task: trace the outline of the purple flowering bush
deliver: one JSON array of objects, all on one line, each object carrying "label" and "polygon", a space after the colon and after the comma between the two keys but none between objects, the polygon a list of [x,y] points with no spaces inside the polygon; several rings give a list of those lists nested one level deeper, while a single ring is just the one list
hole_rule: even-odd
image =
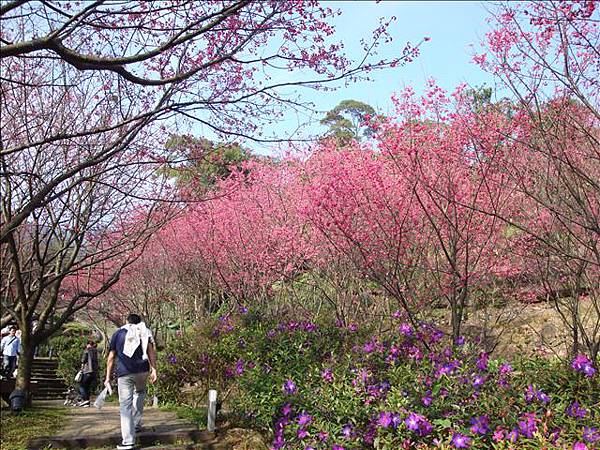
[{"label": "purple flowering bush", "polygon": [[[292,321],[274,324],[258,322],[224,325],[218,322],[211,332],[205,331],[203,344],[164,355],[163,364],[170,364],[178,376],[193,371],[200,382],[207,384],[219,382],[232,393],[227,409],[238,412],[238,419],[271,435],[273,449],[337,449],[466,448],[481,449],[598,448],[600,444],[600,386],[597,365],[581,354],[568,363],[547,359],[520,359],[509,363],[493,359],[474,344],[462,340],[453,346],[446,335],[428,323],[409,324],[396,317],[393,332],[382,336],[351,326]],[[199,364],[177,369],[180,353],[213,362],[214,367],[201,369]],[[213,374],[213,380],[200,379],[199,374]]]}]

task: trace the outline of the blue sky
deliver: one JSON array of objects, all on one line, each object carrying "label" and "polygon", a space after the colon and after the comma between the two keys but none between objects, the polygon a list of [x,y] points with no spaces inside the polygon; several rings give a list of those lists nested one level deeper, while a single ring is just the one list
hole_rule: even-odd
[{"label": "blue sky", "polygon": [[331,1],[330,6],[339,8],[344,12],[338,19],[337,27],[338,37],[342,39],[350,56],[359,57],[359,39],[369,35],[377,25],[379,17],[396,17],[390,28],[394,43],[382,52],[382,56],[396,56],[407,41],[416,43],[426,36],[432,39],[422,44],[420,56],[411,63],[399,68],[374,73],[375,82],[356,85],[342,89],[333,96],[322,97],[323,109],[331,109],[340,99],[351,98],[367,102],[376,107],[385,109],[391,106],[389,99],[392,92],[411,86],[418,92],[423,88],[427,79],[434,77],[445,89],[451,89],[463,82],[477,86],[485,82],[492,83],[491,78],[471,62],[473,52],[479,48],[479,43],[483,39],[488,28],[486,21],[487,13],[483,4],[475,1],[436,1],[383,1],[377,4],[371,1]]},{"label": "blue sky", "polygon": [[[389,29],[395,41],[380,50],[378,57],[399,55],[407,40],[415,44],[425,37],[429,37],[430,41],[422,43],[420,56],[405,66],[371,73],[372,82],[362,82],[343,87],[335,92],[321,93],[305,89],[300,92],[303,98],[314,103],[317,110],[328,111],[344,99],[360,100],[373,106],[377,111],[385,114],[392,111],[391,94],[411,85],[417,93],[422,92],[428,78],[435,78],[443,88],[451,90],[462,82],[475,86],[485,83],[493,87],[493,79],[471,62],[473,53],[479,49],[479,45],[488,30],[486,19],[488,14],[483,3],[476,1],[384,1],[377,3],[371,0],[323,1],[331,8],[342,10],[342,15],[336,18],[336,39],[344,42],[347,55],[353,59],[359,59],[361,55],[360,39],[370,37],[373,30],[378,26],[380,17],[397,17]],[[300,122],[306,121],[308,117],[299,117],[291,112],[284,122],[277,125],[275,131],[278,135],[292,133]],[[299,137],[322,132],[326,129],[314,122]],[[317,113],[311,118],[317,123],[323,113]]]},{"label": "blue sky", "polygon": [[[475,87],[484,84],[494,87],[493,79],[472,62],[472,55],[480,49],[480,44],[489,28],[486,19],[488,15],[483,1],[402,1],[384,0],[378,3],[374,0],[322,0],[322,4],[343,12],[333,20],[337,31],[331,41],[343,42],[346,55],[352,60],[361,60],[363,55],[360,40],[370,38],[374,29],[378,27],[380,18],[397,17],[388,28],[394,42],[382,46],[373,61],[400,55],[407,41],[417,45],[425,36],[431,39],[422,44],[420,56],[405,66],[371,72],[369,76],[374,80],[351,84],[334,92],[320,92],[308,88],[282,93],[293,97],[298,93],[303,101],[313,102],[316,112],[310,113],[289,111],[284,120],[264,129],[264,138],[291,139],[308,139],[323,135],[326,129],[318,123],[327,111],[333,108],[342,100],[353,99],[368,103],[380,113],[387,114],[393,112],[391,95],[410,85],[419,95],[423,90],[428,79],[435,78],[440,86],[450,91],[463,82]],[[258,154],[277,153],[277,145],[247,141],[243,143]],[[197,135],[215,139],[211,129],[195,123],[191,131]],[[315,73],[309,73],[306,78],[313,79]],[[279,76],[286,77],[286,72],[282,71]]]}]

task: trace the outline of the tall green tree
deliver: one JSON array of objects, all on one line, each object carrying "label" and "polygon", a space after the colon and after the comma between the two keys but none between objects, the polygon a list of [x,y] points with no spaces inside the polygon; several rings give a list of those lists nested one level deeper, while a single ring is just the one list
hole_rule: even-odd
[{"label": "tall green tree", "polygon": [[367,104],[356,100],[349,99],[341,101],[336,107],[326,113],[325,117],[319,122],[329,127],[326,137],[334,138],[340,145],[346,145],[353,140],[360,141],[364,138],[367,138],[373,134],[374,128],[368,122],[375,114],[374,108]]},{"label": "tall green tree", "polygon": [[234,168],[241,168],[242,163],[252,158],[250,151],[237,143],[216,143],[204,138],[199,138],[189,135],[172,135],[165,145],[170,152],[176,152],[179,156],[173,164],[169,164],[165,169],[166,174],[171,177],[175,177],[180,188],[198,192],[213,188],[218,181],[227,178]]}]

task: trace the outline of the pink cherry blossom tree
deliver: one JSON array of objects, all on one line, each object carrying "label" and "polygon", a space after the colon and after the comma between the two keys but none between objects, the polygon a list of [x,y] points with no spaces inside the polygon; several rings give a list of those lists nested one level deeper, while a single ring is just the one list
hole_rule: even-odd
[{"label": "pink cherry blossom tree", "polygon": [[511,114],[518,127],[505,136],[511,143],[508,153],[497,155],[497,162],[510,177],[510,183],[524,200],[522,213],[511,217],[499,214],[500,218],[531,238],[531,259],[525,263],[539,267],[540,287],[537,295],[553,301],[572,334],[571,353],[578,353],[581,343],[594,358],[600,350],[599,279],[600,196],[599,93],[600,67],[597,43],[600,37],[598,3],[593,1],[549,1],[528,3],[504,3],[492,16],[493,30],[488,34],[485,51],[475,57],[477,63],[500,78],[514,100]]}]

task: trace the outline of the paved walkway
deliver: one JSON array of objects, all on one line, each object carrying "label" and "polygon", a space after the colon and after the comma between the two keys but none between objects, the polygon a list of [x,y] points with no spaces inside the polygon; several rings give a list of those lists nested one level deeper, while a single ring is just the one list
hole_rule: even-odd
[{"label": "paved walkway", "polygon": [[[58,435],[39,439],[30,443],[32,448],[45,448],[49,445],[53,448],[113,448],[121,442],[119,410],[118,405],[107,404],[100,410],[93,407],[85,408],[71,407],[65,421],[65,426]],[[212,448],[214,435],[205,431],[201,431],[192,423],[177,417],[175,413],[166,411],[153,407],[148,407],[144,409],[143,422],[144,429],[137,437],[142,448],[152,446],[158,443],[165,444],[182,444],[181,448],[186,448],[183,444],[192,443],[201,444],[193,448]],[[42,406],[53,407],[62,406],[62,402],[48,402],[36,402]]]}]

